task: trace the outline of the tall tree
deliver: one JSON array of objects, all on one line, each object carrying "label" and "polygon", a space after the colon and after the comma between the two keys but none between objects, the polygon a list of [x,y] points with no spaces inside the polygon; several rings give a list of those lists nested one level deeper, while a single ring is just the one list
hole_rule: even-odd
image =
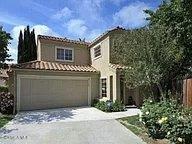
[{"label": "tall tree", "polygon": [[10,44],[10,40],[12,40],[10,33],[8,33],[2,29],[4,28],[2,27],[0,27],[0,67],[1,69],[4,65],[6,60],[7,61],[8,61],[12,60],[8,58],[11,56],[8,54],[8,50],[9,51],[7,47],[8,47],[8,44]]},{"label": "tall tree", "polygon": [[127,66],[127,69],[125,69],[125,78],[127,81],[128,85],[134,87],[134,86],[147,85],[151,86],[155,83],[158,87],[162,94],[166,94],[167,96],[169,90],[173,90],[173,81],[181,78],[185,75],[189,73],[192,65],[192,0],[165,0],[158,8],[156,11],[152,11],[148,10],[144,11],[149,15],[149,24],[147,30],[139,30],[129,31],[121,37],[116,39],[116,41],[114,44],[114,48],[116,52],[116,56],[119,62]]},{"label": "tall tree", "polygon": [[167,86],[167,90],[169,89],[173,89],[173,84],[174,80],[182,78],[185,74],[191,73],[190,69],[192,65],[192,1],[190,0],[164,0],[164,2],[159,7],[156,11],[145,10],[147,11],[145,12],[149,14],[149,24],[150,28],[154,28],[163,27],[164,31],[163,36],[165,41],[167,37],[169,37],[169,41],[171,41],[177,45],[177,49],[182,51],[183,53],[183,57],[171,67],[173,68],[169,70],[167,70],[167,73],[164,78],[165,82]]},{"label": "tall tree", "polygon": [[18,63],[28,62],[34,60],[38,59],[37,58],[37,49],[35,37],[35,33],[34,28],[31,32],[30,29],[30,28],[28,25],[24,30],[24,36],[22,36],[22,30],[20,33],[18,45]]},{"label": "tall tree", "polygon": [[20,31],[18,45],[18,50],[17,61],[18,63],[22,63],[23,61],[22,56],[24,51],[24,47],[23,34],[21,30]]},{"label": "tall tree", "polygon": [[31,34],[31,40],[30,38],[31,44],[31,59],[29,60],[33,61],[31,60],[36,60],[37,58],[37,48],[35,36],[35,30],[34,29],[32,30],[30,36]]},{"label": "tall tree", "polygon": [[117,62],[123,65],[127,66],[124,71],[126,85],[130,88],[134,88],[142,86],[149,87],[155,85],[159,90],[162,97],[163,95],[163,85],[162,80],[167,70],[171,69],[173,64],[178,61],[179,61],[182,56],[182,53],[176,49],[174,44],[167,39],[167,43],[161,40],[164,38],[162,37],[163,29],[153,30],[154,29],[142,28],[144,29],[133,30],[129,30],[122,35],[114,39],[113,46],[113,55]]}]

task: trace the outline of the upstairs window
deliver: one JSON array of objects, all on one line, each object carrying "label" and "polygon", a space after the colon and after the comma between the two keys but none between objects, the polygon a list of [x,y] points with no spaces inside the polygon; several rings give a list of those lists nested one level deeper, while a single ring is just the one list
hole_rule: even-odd
[{"label": "upstairs window", "polygon": [[72,62],[73,60],[73,49],[69,48],[56,48],[56,60],[65,61],[67,61]]},{"label": "upstairs window", "polygon": [[106,78],[102,78],[101,81],[101,91],[102,97],[107,97],[107,79]]},{"label": "upstairs window", "polygon": [[101,56],[101,48],[102,47],[98,46],[94,48],[94,58],[96,58],[100,56]]}]

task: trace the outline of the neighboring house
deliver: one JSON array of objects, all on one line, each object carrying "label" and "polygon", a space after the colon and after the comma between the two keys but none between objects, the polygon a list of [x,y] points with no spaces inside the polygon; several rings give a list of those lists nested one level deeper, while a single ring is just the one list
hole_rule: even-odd
[{"label": "neighboring house", "polygon": [[128,104],[131,100],[130,95],[138,106],[140,102],[138,90],[128,90],[124,84],[121,71],[124,67],[117,64],[114,64],[111,58],[112,52],[111,43],[115,35],[124,32],[124,29],[118,27],[108,31],[103,34],[90,43],[83,41],[70,40],[66,38],[61,38],[49,36],[38,35],[37,42],[37,60],[25,63],[13,65],[10,75],[10,82],[14,84],[10,87],[10,91],[16,96],[16,104],[17,110],[27,110],[42,109],[75,106],[90,106],[94,99],[105,97],[114,101],[119,100],[126,104]]},{"label": "neighboring house", "polygon": [[3,69],[0,69],[0,86],[6,86],[6,82],[8,79],[8,77],[7,70]]}]

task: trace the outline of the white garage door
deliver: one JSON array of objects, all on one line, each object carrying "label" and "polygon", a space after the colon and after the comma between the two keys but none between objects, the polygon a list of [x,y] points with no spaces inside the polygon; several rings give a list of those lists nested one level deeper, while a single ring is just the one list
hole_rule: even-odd
[{"label": "white garage door", "polygon": [[31,110],[42,109],[57,108],[64,107],[83,106],[87,106],[89,103],[90,92],[89,87],[89,78],[78,77],[61,77],[53,76],[55,77],[45,76],[21,76],[19,77],[18,78],[18,102],[19,110]]}]

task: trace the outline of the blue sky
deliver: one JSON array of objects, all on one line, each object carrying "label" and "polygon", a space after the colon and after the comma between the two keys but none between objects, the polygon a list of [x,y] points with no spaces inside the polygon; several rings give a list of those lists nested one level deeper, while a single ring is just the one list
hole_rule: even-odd
[{"label": "blue sky", "polygon": [[9,46],[10,54],[16,63],[17,51],[17,46],[18,34],[20,29],[24,29],[26,25],[30,25],[30,27],[35,29],[36,34],[40,34],[56,36],[65,37],[73,39],[84,38],[88,41],[92,41],[96,37],[108,29],[118,26],[121,26],[127,28],[137,28],[142,26],[146,24],[145,18],[146,16],[143,12],[144,9],[150,9],[155,10],[162,0],[4,0],[0,1],[0,25],[2,25],[7,32],[11,33],[13,39]]}]

